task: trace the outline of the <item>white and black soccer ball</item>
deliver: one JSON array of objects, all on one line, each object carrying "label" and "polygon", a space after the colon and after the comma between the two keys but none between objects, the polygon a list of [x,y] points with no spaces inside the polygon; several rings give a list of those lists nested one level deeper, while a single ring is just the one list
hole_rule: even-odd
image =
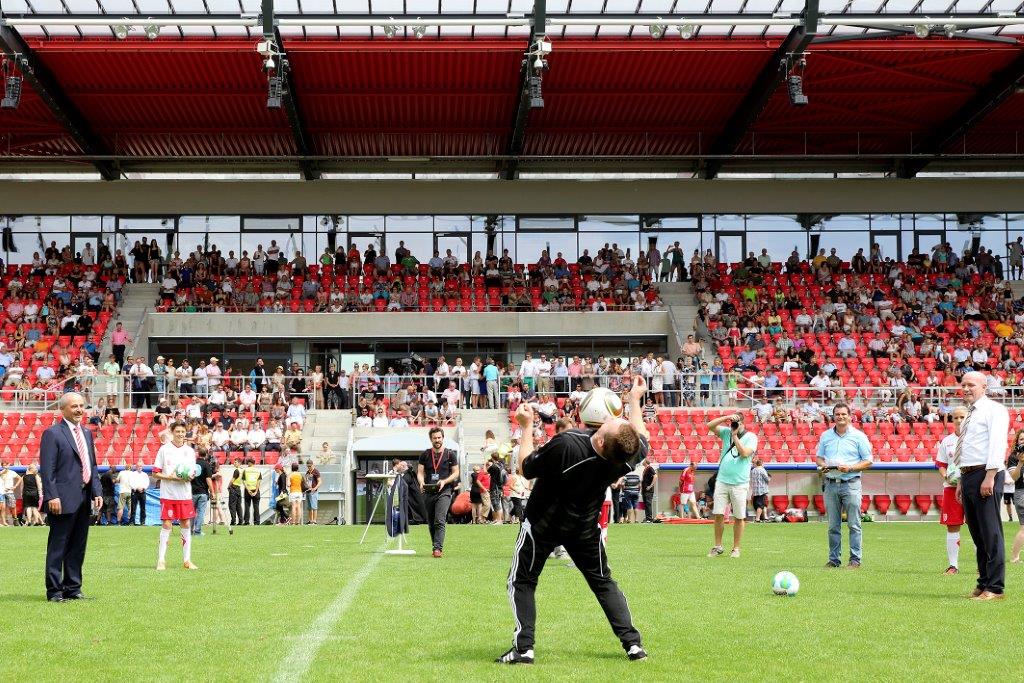
[{"label": "white and black soccer ball", "polygon": [[599,427],[609,419],[623,417],[623,404],[621,399],[615,392],[603,387],[598,387],[591,390],[585,395],[580,404],[579,415],[582,422],[587,426],[595,428]]}]

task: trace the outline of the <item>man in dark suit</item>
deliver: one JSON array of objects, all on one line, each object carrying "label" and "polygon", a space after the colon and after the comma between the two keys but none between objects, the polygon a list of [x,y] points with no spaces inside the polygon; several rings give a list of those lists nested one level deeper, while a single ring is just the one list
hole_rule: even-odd
[{"label": "man in dark suit", "polygon": [[48,512],[49,533],[47,547],[45,577],[47,599],[52,602],[81,599],[82,570],[91,514],[102,507],[102,492],[96,464],[94,443],[91,432],[84,428],[82,420],[85,412],[85,400],[79,393],[65,393],[58,404],[64,418],[43,432],[41,441],[40,462],[40,474],[43,483],[44,503]]}]

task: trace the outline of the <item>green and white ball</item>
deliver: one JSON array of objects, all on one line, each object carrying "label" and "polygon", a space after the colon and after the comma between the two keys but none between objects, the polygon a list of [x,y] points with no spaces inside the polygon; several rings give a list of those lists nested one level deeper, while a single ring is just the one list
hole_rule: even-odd
[{"label": "green and white ball", "polygon": [[200,467],[196,464],[181,463],[183,464],[178,465],[175,471],[175,475],[181,479],[192,479],[200,473]]},{"label": "green and white ball", "polygon": [[603,387],[598,387],[591,390],[585,395],[580,404],[579,414],[582,422],[586,425],[592,427],[600,427],[607,419],[623,417],[623,404],[621,399],[615,392]]},{"label": "green and white ball", "polygon": [[772,583],[772,590],[776,595],[793,597],[798,593],[800,584],[798,578],[792,573],[788,571],[780,571],[774,577]]}]

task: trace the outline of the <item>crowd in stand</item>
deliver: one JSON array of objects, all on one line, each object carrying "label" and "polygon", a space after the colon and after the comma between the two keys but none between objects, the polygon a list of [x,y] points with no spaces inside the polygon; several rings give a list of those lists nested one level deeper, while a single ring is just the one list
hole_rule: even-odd
[{"label": "crowd in stand", "polygon": [[[717,347],[716,367],[739,373],[738,386],[756,401],[755,409],[762,422],[814,422],[827,420],[832,402],[853,400],[864,421],[921,422],[950,421],[949,388],[955,387],[966,371],[989,370],[989,395],[1014,397],[1019,393],[1024,365],[1024,298],[1015,300],[998,256],[985,249],[958,254],[945,242],[925,254],[914,251],[904,264],[883,257],[875,244],[866,257],[862,249],[845,263],[833,248],[828,256],[823,249],[810,260],[801,260],[795,251],[784,264],[773,263],[765,250],[736,264],[718,264],[706,258],[692,264],[693,287],[700,309],[695,327],[699,338]],[[792,412],[778,404],[777,399],[793,387],[802,400]],[[865,386],[881,387],[873,391],[860,390]]]},{"label": "crowd in stand", "polygon": [[266,250],[260,244],[254,253],[230,251],[225,255],[214,246],[205,251],[198,248],[184,257],[177,252],[160,267],[160,310],[174,312],[214,311],[309,312],[501,310],[505,311],[664,310],[657,284],[660,252],[639,252],[636,259],[616,244],[606,244],[593,255],[587,250],[572,264],[559,251],[553,258],[545,249],[533,265],[515,264],[507,249],[482,256],[478,250],[471,261],[463,264],[448,250],[421,263],[401,241],[392,259],[371,243],[362,252],[353,244],[349,249],[325,250],[315,264],[299,251],[288,257],[273,239]]},{"label": "crowd in stand", "polygon": [[53,399],[73,384],[75,377],[93,375],[98,372],[98,344],[121,298],[125,273],[116,266],[121,252],[114,254],[104,245],[95,250],[89,243],[77,254],[67,245],[62,248],[52,243],[41,252],[34,252],[31,263],[19,266],[0,267],[0,271],[6,271],[0,286],[0,323],[4,328],[0,340],[0,383],[4,400],[36,400]]}]

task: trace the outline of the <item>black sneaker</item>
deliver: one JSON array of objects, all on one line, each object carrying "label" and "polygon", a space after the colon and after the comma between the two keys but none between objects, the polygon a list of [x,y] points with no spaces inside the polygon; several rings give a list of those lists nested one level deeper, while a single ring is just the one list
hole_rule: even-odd
[{"label": "black sneaker", "polygon": [[640,645],[632,645],[627,652],[628,659],[631,661],[642,661],[647,659],[647,653]]},{"label": "black sneaker", "polygon": [[532,649],[522,652],[518,651],[516,648],[512,648],[495,660],[496,663],[513,665],[514,664],[523,664],[532,665],[534,662],[534,652]]},{"label": "black sneaker", "polygon": [[837,568],[841,566],[841,564],[837,561],[830,561],[826,563],[825,568]]}]

